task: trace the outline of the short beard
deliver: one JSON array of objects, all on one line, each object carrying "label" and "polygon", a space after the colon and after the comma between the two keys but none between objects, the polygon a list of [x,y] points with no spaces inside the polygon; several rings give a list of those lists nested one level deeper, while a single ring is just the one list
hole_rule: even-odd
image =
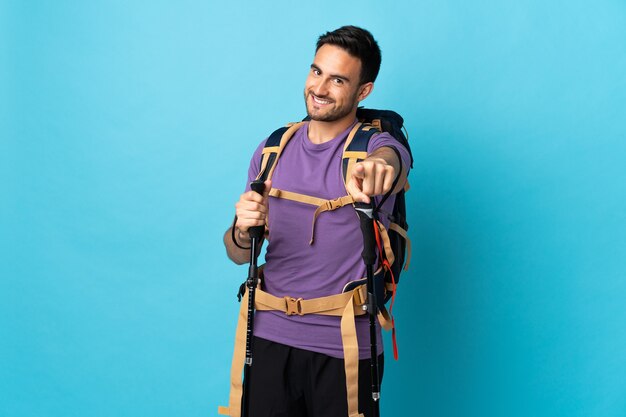
[{"label": "short beard", "polygon": [[311,120],[322,122],[333,122],[341,119],[348,115],[352,112],[354,106],[357,102],[356,98],[358,93],[356,93],[352,99],[352,105],[343,107],[336,108],[322,115],[317,116],[313,114],[309,111],[308,102],[308,97],[310,94],[305,91],[304,97],[305,99],[305,105],[308,117]]}]

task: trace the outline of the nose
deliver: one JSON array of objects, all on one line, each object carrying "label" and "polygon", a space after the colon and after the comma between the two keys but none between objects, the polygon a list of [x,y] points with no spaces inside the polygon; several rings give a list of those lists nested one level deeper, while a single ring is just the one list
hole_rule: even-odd
[{"label": "nose", "polygon": [[324,97],[327,95],[328,91],[328,83],[326,79],[317,79],[319,80],[315,80],[313,85],[312,90],[315,95],[319,97]]}]

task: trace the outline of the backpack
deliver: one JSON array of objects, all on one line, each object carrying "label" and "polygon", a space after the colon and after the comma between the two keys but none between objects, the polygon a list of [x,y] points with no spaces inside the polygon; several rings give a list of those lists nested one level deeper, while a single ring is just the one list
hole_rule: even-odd
[{"label": "backpack", "polygon": [[[408,189],[408,181],[404,188],[395,194],[395,201],[391,214],[379,210],[397,184],[401,174],[398,174],[389,193],[383,197],[374,211],[375,219],[379,220],[382,215],[390,221],[388,230],[382,234],[388,236],[388,240],[379,243],[379,266],[375,278],[376,293],[379,307],[382,311],[386,303],[395,295],[396,285],[399,281],[401,272],[409,268],[411,247],[407,231],[405,193]],[[342,175],[345,183],[352,165],[366,158],[369,139],[381,132],[387,132],[406,148],[410,156],[410,167],[413,167],[413,158],[403,125],[404,119],[394,111],[360,108],[356,110],[358,123],[348,136],[342,158]],[[301,122],[290,124],[276,130],[269,136],[263,149],[258,180],[264,181],[271,178],[277,162],[284,148],[292,136],[301,126]],[[348,195],[336,200],[322,200],[314,202],[318,207],[313,220],[322,212],[335,209],[352,202]],[[303,202],[303,198],[312,198],[308,196],[296,195],[279,190],[272,190],[269,194],[279,198],[285,198]],[[348,291],[365,283],[365,279],[350,282],[343,290]],[[390,250],[382,250],[386,243]],[[311,244],[314,238],[314,222]],[[400,160],[400,153],[394,150]],[[378,222],[380,231],[382,224]],[[309,120],[308,116],[303,121]]]}]

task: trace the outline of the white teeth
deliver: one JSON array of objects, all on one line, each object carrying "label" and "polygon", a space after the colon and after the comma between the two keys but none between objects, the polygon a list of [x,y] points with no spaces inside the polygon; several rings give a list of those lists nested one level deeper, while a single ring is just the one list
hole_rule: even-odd
[{"label": "white teeth", "polygon": [[313,98],[316,103],[321,104],[330,104],[331,102],[329,101],[320,99],[314,95],[312,95]]}]

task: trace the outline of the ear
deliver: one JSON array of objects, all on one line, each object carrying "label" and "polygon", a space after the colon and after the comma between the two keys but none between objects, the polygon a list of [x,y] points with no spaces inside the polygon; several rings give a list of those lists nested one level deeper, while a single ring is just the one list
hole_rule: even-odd
[{"label": "ear", "polygon": [[372,91],[374,86],[373,82],[369,82],[364,84],[359,87],[358,101],[363,101]]}]

